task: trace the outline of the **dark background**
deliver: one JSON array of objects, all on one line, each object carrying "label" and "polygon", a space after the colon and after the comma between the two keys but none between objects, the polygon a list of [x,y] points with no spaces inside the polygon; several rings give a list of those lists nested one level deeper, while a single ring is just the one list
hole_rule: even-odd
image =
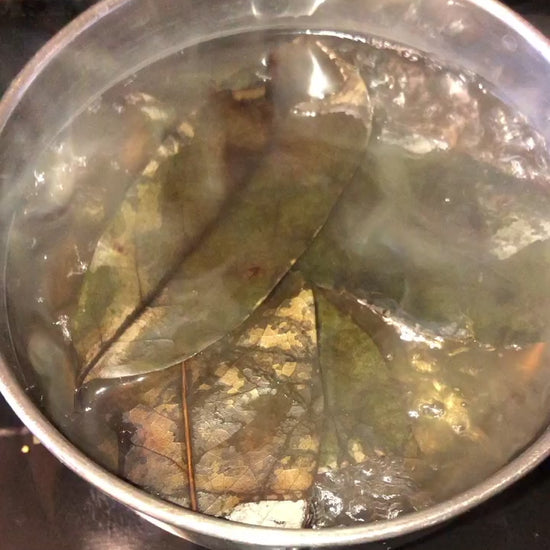
[{"label": "dark background", "polygon": [[[0,550],[201,550],[194,545],[161,531],[92,487],[64,467],[30,435],[0,396]],[[530,475],[497,497],[419,541],[405,546],[402,550],[546,550],[550,549],[550,458]],[[89,5],[94,4],[93,0],[0,0],[0,94],[23,65],[47,39]],[[508,4],[550,35],[550,0],[509,0]]]}]

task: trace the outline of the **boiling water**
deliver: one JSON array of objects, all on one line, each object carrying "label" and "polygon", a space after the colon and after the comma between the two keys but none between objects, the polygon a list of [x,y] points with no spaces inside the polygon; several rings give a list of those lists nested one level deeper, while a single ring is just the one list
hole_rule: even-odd
[{"label": "boiling water", "polygon": [[302,37],[282,34],[240,36],[201,45],[152,65],[105,93],[73,120],[38,161],[11,231],[8,298],[13,342],[30,388],[55,423],[78,445],[107,468],[161,498],[209,514],[245,522],[288,527],[323,527],[386,519],[429,506],[474,485],[508,462],[546,427],[550,411],[550,362],[547,348],[550,305],[550,176],[546,143],[521,116],[498,100],[478,78],[412,51],[375,40],[355,41],[336,36]]}]

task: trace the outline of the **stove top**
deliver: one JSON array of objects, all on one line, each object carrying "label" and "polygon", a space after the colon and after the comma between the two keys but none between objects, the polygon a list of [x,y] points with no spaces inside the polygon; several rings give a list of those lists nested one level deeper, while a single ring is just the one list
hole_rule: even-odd
[{"label": "stove top", "polygon": [[[100,492],[67,469],[42,446],[19,421],[0,396],[0,550],[202,550],[198,546],[179,539],[155,527]],[[478,550],[485,549],[512,550],[541,550],[550,548],[550,525],[547,508],[550,497],[550,458],[535,471],[499,496],[417,542],[399,548],[403,550]],[[61,27],[94,2],[90,0],[0,0],[0,94],[34,52]],[[550,35],[550,0],[508,0],[508,4]]]}]

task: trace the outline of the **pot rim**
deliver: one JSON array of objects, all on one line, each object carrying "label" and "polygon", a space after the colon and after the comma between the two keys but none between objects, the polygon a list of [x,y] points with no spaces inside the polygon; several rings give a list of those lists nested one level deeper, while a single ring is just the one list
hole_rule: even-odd
[{"label": "pot rim", "polygon": [[[255,526],[232,522],[191,511],[153,496],[123,480],[98,465],[64,437],[31,400],[2,356],[0,354],[0,391],[22,421],[50,452],[75,473],[116,500],[144,515],[183,530],[191,537],[193,533],[226,540],[239,544],[249,544],[266,547],[325,547],[365,543],[389,539],[429,528],[453,518],[480,504],[520,479],[550,455],[550,426],[546,429],[532,445],[496,473],[470,489],[452,498],[421,511],[408,514],[398,518],[359,526],[319,529],[286,529]],[[0,102],[0,132],[33,81],[46,65],[77,36],[107,15],[134,0],[101,0],[70,23],[44,45],[15,78]],[[550,63],[550,41],[512,10],[496,0],[461,0],[487,12],[522,36]]]}]

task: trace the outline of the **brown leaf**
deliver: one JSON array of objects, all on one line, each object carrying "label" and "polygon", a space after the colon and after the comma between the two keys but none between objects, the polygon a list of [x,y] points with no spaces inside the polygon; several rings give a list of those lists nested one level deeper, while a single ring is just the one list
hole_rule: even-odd
[{"label": "brown leaf", "polygon": [[276,500],[304,500],[312,486],[319,443],[317,427],[313,411],[321,406],[316,361],[316,345],[315,312],[311,288],[301,288],[301,277],[295,276],[284,281],[262,310],[253,316],[240,333],[229,342],[223,341],[188,362],[196,380],[191,391],[195,469],[200,509],[213,515],[228,515],[237,503]]},{"label": "brown leaf", "polygon": [[151,378],[146,382],[153,387],[142,393],[137,405],[122,415],[122,429],[121,436],[123,456],[122,475],[132,482],[166,499],[186,507],[190,505],[189,483],[186,459],[186,442],[182,422],[181,374],[179,368],[174,368],[168,374],[155,375],[155,384]]},{"label": "brown leaf", "polygon": [[[262,510],[267,507],[274,515],[273,520],[298,527],[305,519],[306,506],[317,467],[319,444],[319,420],[323,405],[317,363],[317,340],[313,294],[298,274],[291,274],[240,329],[185,363],[185,372],[180,366],[120,382],[105,381],[107,390],[101,390],[100,381],[90,382],[82,391],[94,398],[93,409],[107,422],[116,427],[119,434],[122,476],[156,495],[184,506],[190,506],[188,443],[184,413],[187,406],[193,464],[191,473],[195,485],[199,511],[229,518],[234,512],[241,521],[262,521]],[[294,523],[285,516],[290,512],[269,503],[286,500],[293,502]],[[189,392],[182,400],[182,372],[188,377]]]}]

